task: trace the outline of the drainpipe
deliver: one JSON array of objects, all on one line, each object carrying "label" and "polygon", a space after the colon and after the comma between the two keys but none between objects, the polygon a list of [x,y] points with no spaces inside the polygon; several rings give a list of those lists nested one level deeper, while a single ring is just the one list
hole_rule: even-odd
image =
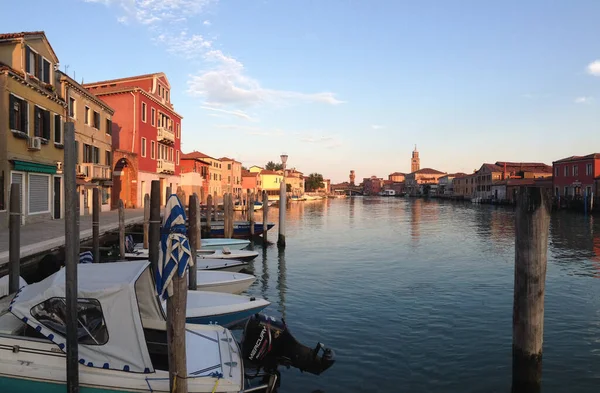
[{"label": "drainpipe", "polygon": [[135,91],[130,92],[130,93],[133,97],[134,106],[133,115],[133,125],[132,144],[131,151],[133,154],[135,145],[136,129],[136,112],[137,108],[136,101],[136,96],[134,92]]}]

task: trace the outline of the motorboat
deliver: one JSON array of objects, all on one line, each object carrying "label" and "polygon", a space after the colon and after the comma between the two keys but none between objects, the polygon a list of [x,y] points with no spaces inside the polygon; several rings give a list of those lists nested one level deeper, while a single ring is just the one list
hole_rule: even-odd
[{"label": "motorboat", "polygon": [[217,250],[226,247],[231,250],[242,250],[250,245],[250,241],[245,239],[214,238],[210,238],[206,239],[201,239],[200,246],[200,250]]},{"label": "motorboat", "polygon": [[[245,211],[248,209],[246,204],[241,203],[240,201],[236,201],[234,204],[233,209],[236,211]],[[254,201],[253,209],[256,211],[262,209],[263,207],[263,203],[259,201]]]},{"label": "motorboat", "polygon": [[[258,256],[258,252],[247,250],[230,250],[226,247],[217,250],[201,249],[197,250],[197,259],[218,259],[231,260],[250,261],[254,259]],[[144,248],[142,244],[135,244],[133,249],[126,247],[126,251],[124,257],[128,260],[149,260],[149,250]]]},{"label": "motorboat", "polygon": [[206,291],[236,294],[242,293],[248,289],[257,278],[253,275],[241,273],[236,273],[221,271],[198,270],[196,278],[197,290]]},{"label": "motorboat", "polygon": [[246,262],[237,260],[217,259],[210,259],[197,259],[196,264],[196,268],[200,271],[216,271],[239,272],[247,268],[249,264]]}]

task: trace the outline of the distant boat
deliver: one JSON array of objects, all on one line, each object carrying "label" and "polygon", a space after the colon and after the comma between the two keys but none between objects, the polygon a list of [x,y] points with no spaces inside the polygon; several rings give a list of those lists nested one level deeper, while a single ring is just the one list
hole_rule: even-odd
[{"label": "distant boat", "polygon": [[[243,211],[247,210],[247,209],[246,205],[241,203],[241,202],[238,201],[234,203],[234,210],[237,211]],[[255,201],[254,204],[254,211],[259,210],[263,208],[263,203],[259,201]]]},{"label": "distant boat", "polygon": [[[234,229],[233,238],[248,238],[251,236],[250,231],[250,223],[247,221],[235,221],[234,224]],[[210,238],[220,238],[224,237],[224,221],[211,221],[211,227]],[[263,233],[264,229],[263,223],[257,222],[255,225],[255,235],[259,235]],[[273,228],[275,224],[273,223],[268,223],[267,230]]]},{"label": "distant boat", "polygon": [[305,198],[307,197],[294,195],[289,198],[291,202],[299,202],[308,200]]},{"label": "distant boat", "polygon": [[249,240],[241,239],[215,238],[210,238],[206,239],[201,239],[201,250],[212,250],[223,249],[221,248],[226,247],[232,250],[241,250],[249,246],[250,242]]},{"label": "distant boat", "polygon": [[242,293],[249,288],[256,279],[255,276],[247,274],[218,271],[198,270],[197,275],[197,290],[204,291],[218,292],[236,294]]},{"label": "distant boat", "polygon": [[320,200],[324,199],[324,197],[320,195],[312,195],[304,194],[303,198],[304,197],[306,201]]},{"label": "distant boat", "polygon": [[[197,250],[197,259],[218,259],[231,260],[250,261],[254,259],[258,256],[258,252],[246,250],[229,250],[226,248],[218,250],[202,249]],[[133,249],[125,253],[125,259],[132,260],[149,260],[149,250],[144,248],[142,244],[136,244]]]},{"label": "distant boat", "polygon": [[381,191],[379,195],[382,196],[395,196],[396,194],[395,190],[386,189],[386,190]]},{"label": "distant boat", "polygon": [[196,266],[198,270],[216,271],[239,272],[248,267],[248,262],[241,261],[237,260],[217,259],[197,259]]}]

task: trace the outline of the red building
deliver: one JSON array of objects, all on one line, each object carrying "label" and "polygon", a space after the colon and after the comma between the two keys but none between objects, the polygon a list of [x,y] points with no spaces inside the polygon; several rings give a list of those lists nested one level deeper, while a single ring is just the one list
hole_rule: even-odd
[{"label": "red building", "polygon": [[598,196],[600,191],[599,187],[600,179],[600,153],[595,153],[584,156],[573,156],[553,162],[553,186],[555,196],[566,197],[583,197],[587,191],[588,196],[593,192],[595,196]]},{"label": "red building", "polygon": [[196,157],[192,154],[182,154],[180,163],[181,179],[184,190],[188,196],[195,192],[200,199],[200,203],[206,203],[206,199],[208,195],[210,179],[210,163],[202,160]]},{"label": "red building", "polygon": [[377,178],[376,176],[372,176],[369,178],[363,178],[363,191],[364,195],[378,195],[382,190],[384,182],[383,178]]},{"label": "red building", "polygon": [[164,202],[165,189],[169,186],[174,194],[180,185],[181,125],[182,116],[175,112],[173,105],[170,101],[170,85],[164,72],[85,84],[87,89],[116,110],[112,118],[113,182],[112,205],[116,206],[120,198],[128,208],[142,207],[143,195],[150,194],[151,180],[159,180],[161,187],[161,198]]}]

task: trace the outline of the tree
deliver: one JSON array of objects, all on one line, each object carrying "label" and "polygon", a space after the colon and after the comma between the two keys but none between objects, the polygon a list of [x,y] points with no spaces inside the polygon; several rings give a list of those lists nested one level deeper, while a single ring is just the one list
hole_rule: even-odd
[{"label": "tree", "polygon": [[265,169],[268,170],[275,171],[282,170],[283,168],[283,164],[281,163],[275,163],[272,161],[270,161],[266,164]]},{"label": "tree", "polygon": [[324,187],[323,177],[321,174],[317,173],[311,173],[305,181],[305,190],[311,192],[313,192]]},{"label": "tree", "polygon": [[248,171],[248,168],[246,166],[242,166],[241,169],[241,170],[246,171]]}]

